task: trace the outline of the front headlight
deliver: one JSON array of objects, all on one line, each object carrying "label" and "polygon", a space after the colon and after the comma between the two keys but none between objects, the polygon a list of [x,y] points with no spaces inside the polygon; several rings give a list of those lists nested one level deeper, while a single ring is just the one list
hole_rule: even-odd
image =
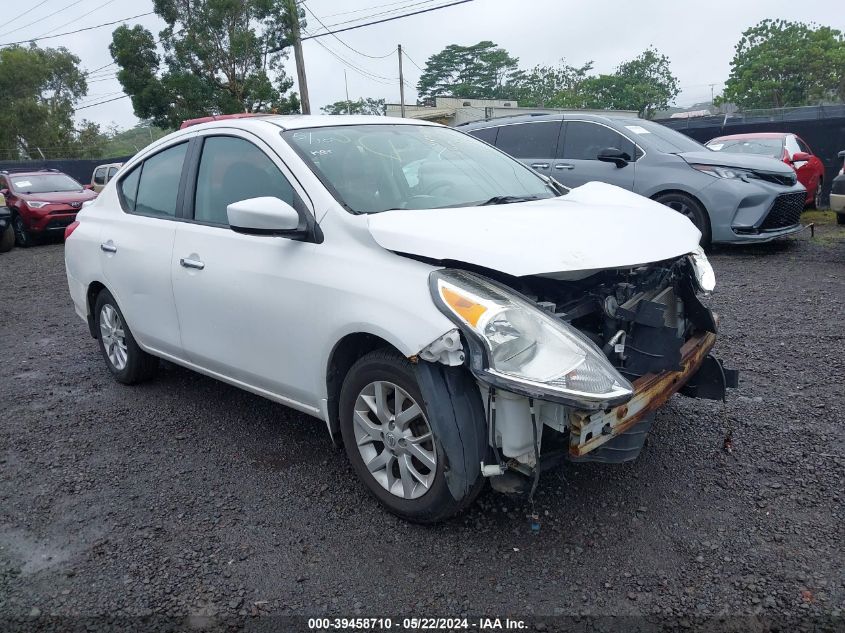
[{"label": "front headlight", "polygon": [[706,293],[712,292],[715,287],[716,280],[714,271],[703,249],[700,245],[691,253],[688,256],[691,263],[697,284],[700,290]]},{"label": "front headlight", "polygon": [[41,201],[27,201],[26,204],[29,208],[38,209],[40,209],[50,204],[49,202]]},{"label": "front headlight", "polygon": [[633,393],[633,387],[612,365],[597,346],[575,329],[520,297],[512,291],[484,277],[461,270],[440,270],[432,273],[432,293],[439,308],[482,346],[484,359],[473,358],[473,369],[482,380],[500,384],[506,389],[527,395],[556,400],[579,407],[594,407],[626,401]]},{"label": "front headlight", "polygon": [[731,179],[741,179],[743,180],[757,178],[756,174],[753,171],[744,169],[724,166],[719,166],[700,164],[690,164],[690,166],[697,170],[718,178]]}]

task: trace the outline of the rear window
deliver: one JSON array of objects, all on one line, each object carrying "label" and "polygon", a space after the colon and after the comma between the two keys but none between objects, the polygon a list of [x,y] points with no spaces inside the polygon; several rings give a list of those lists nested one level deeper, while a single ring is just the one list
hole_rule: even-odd
[{"label": "rear window", "polygon": [[783,139],[771,138],[752,139],[746,138],[742,139],[715,139],[707,143],[706,147],[714,151],[730,153],[760,155],[781,159],[783,151]]}]

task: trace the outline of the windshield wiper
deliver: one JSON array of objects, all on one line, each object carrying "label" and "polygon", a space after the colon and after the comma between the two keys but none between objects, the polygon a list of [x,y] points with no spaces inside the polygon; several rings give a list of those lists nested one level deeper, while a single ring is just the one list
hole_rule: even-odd
[{"label": "windshield wiper", "polygon": [[478,206],[482,206],[506,204],[535,200],[541,199],[539,197],[534,195],[528,196],[515,196],[506,195],[502,196],[495,196],[479,204]]}]

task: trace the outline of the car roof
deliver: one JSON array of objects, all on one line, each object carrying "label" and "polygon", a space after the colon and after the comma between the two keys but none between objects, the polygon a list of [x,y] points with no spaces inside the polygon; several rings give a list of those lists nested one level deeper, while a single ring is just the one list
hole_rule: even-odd
[{"label": "car roof", "polygon": [[44,170],[39,170],[28,170],[24,171],[12,170],[6,170],[0,171],[0,175],[1,174],[8,176],[25,176],[48,175],[55,174],[68,175],[63,172],[54,169]]},{"label": "car roof", "polygon": [[726,135],[717,137],[707,142],[711,142],[717,140],[730,140],[753,139],[781,139],[792,134],[793,133],[781,132],[761,132],[759,133],[749,133]]},{"label": "car roof", "polygon": [[465,131],[529,122],[536,122],[566,120],[574,119],[592,121],[604,123],[640,123],[644,120],[628,113],[617,114],[610,112],[606,114],[573,110],[553,114],[541,113],[532,113],[519,115],[499,117],[458,125],[457,128]]},{"label": "car roof", "polygon": [[369,115],[258,115],[260,116],[237,118],[221,118],[203,123],[193,124],[181,130],[185,132],[204,129],[225,128],[254,129],[259,126],[269,123],[274,125],[283,130],[300,129],[319,127],[354,125],[407,125],[438,126],[439,124],[414,119]]}]

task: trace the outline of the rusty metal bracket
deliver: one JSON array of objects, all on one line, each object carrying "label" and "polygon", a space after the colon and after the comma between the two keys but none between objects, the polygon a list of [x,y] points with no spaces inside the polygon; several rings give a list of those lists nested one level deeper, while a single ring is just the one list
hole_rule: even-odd
[{"label": "rusty metal bracket", "polygon": [[580,457],[600,446],[612,438],[625,432],[646,416],[666,403],[686,382],[698,369],[716,342],[716,335],[711,332],[704,332],[691,337],[681,348],[681,370],[644,375],[633,383],[635,391],[634,396],[626,403],[611,409],[596,412],[584,411],[573,411],[570,415],[570,439],[569,454],[575,457]]}]

